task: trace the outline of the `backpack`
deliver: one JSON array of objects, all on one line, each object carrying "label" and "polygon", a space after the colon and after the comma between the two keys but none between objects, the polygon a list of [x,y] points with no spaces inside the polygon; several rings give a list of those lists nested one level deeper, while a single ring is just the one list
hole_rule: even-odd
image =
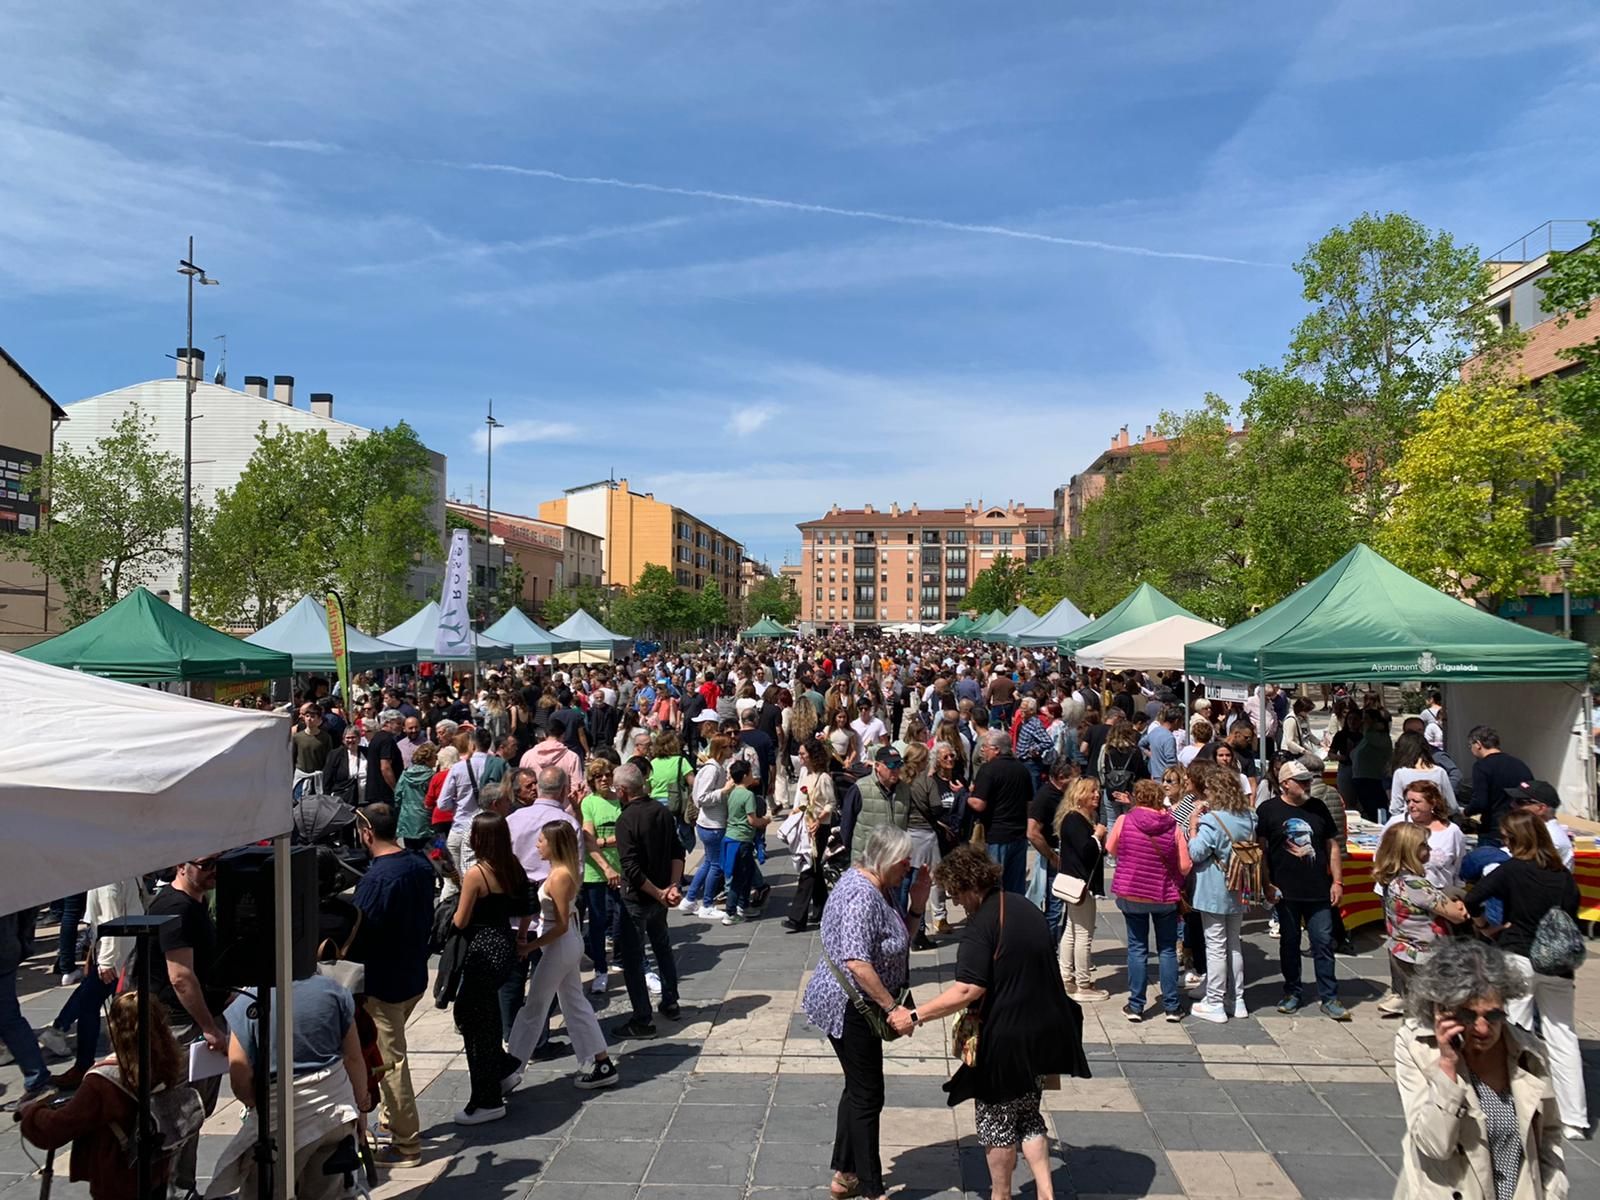
[{"label": "backpack", "polygon": [[750,764],[750,774],[745,785],[753,790],[757,789],[762,781],[760,756],[754,747],[746,743],[740,743],[738,748],[732,756],[733,760],[742,760]]},{"label": "backpack", "polygon": [[[1230,839],[1230,854],[1225,869],[1225,888],[1243,905],[1248,907],[1266,904],[1266,871],[1263,846],[1256,840],[1234,840]],[[1219,819],[1215,822],[1227,837],[1226,826]]]},{"label": "backpack", "polygon": [[674,764],[678,772],[668,781],[666,806],[673,816],[684,820],[692,826],[693,822],[686,813],[686,805],[692,805],[692,786],[694,778],[694,768],[688,757],[680,752],[680,756]]},{"label": "backpack", "polygon": [[1128,757],[1122,767],[1111,767],[1110,746],[1102,747],[1099,773],[1102,785],[1107,794],[1124,793],[1131,793],[1134,781],[1134,775],[1132,770],[1133,756],[1139,752],[1135,749],[1128,752]]},{"label": "backpack", "polygon": [[[158,1160],[171,1156],[199,1134],[205,1115],[201,1096],[192,1085],[184,1083],[173,1087],[162,1086],[153,1091],[150,1098],[150,1122],[153,1132],[152,1157]],[[120,1147],[130,1168],[136,1164],[138,1155],[137,1139],[115,1122],[111,1122],[109,1128]],[[122,1080],[120,1070],[113,1066],[104,1065],[91,1068],[91,1073],[101,1076],[126,1095],[137,1098]]]},{"label": "backpack", "polygon": [[1569,976],[1585,961],[1587,950],[1582,936],[1572,917],[1562,908],[1552,908],[1541,917],[1529,949],[1528,957],[1535,973],[1550,976]]}]

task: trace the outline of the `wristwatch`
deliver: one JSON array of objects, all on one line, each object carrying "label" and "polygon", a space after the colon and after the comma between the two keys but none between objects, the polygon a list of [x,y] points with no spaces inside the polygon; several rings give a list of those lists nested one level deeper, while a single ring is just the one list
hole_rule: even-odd
[{"label": "wristwatch", "polygon": [[920,1024],[920,1016],[918,1011],[915,1007],[908,1009],[912,1024],[915,1026]]}]

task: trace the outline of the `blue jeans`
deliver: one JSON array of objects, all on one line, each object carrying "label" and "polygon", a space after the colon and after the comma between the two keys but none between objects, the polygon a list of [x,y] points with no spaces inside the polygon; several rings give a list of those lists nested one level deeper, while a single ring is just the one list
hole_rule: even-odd
[{"label": "blue jeans", "polygon": [[582,888],[587,924],[584,935],[585,949],[597,974],[607,973],[606,940],[608,931],[614,941],[620,928],[621,914],[621,896],[602,879],[601,881],[584,881]]},{"label": "blue jeans", "polygon": [[1025,838],[1002,843],[990,842],[986,845],[988,854],[1002,869],[1001,885],[1004,890],[1018,894],[1026,894],[1027,876],[1027,842]]},{"label": "blue jeans", "polygon": [[685,893],[685,898],[692,903],[697,900],[708,904],[723,883],[722,852],[725,830],[697,827],[697,832],[703,851],[703,858]]},{"label": "blue jeans", "polygon": [[47,1084],[50,1075],[31,1025],[20,1009],[17,988],[17,971],[14,966],[11,970],[0,971],[0,1040],[11,1053],[23,1075],[24,1087],[29,1091]]},{"label": "blue jeans", "polygon": [[111,992],[114,984],[103,984],[97,968],[89,972],[71,994],[52,1023],[55,1028],[63,1033],[77,1023],[77,1046],[75,1066],[78,1070],[86,1070],[92,1066],[97,1054],[101,1029],[101,1004]]},{"label": "blue jeans", "polygon": [[754,843],[725,839],[723,845],[723,869],[727,876],[728,881],[725,891],[725,912],[732,914],[748,905],[752,881],[756,868]]},{"label": "blue jeans", "polygon": [[60,975],[66,975],[81,967],[82,961],[77,952],[77,940],[79,929],[86,911],[86,893],[81,892],[61,899],[61,916],[58,935],[58,944],[54,972]]},{"label": "blue jeans", "polygon": [[1284,982],[1284,994],[1298,999],[1302,998],[1301,928],[1309,935],[1319,998],[1324,1003],[1336,1001],[1338,997],[1334,962],[1333,937],[1333,913],[1329,901],[1297,901],[1284,899],[1279,901],[1276,910],[1280,925],[1280,967]]},{"label": "blue jeans", "polygon": [[1065,921],[1065,903],[1053,893],[1053,883],[1058,873],[1045,867],[1045,912],[1051,933],[1052,943],[1059,946]]},{"label": "blue jeans", "polygon": [[1178,1012],[1181,1008],[1177,947],[1177,913],[1175,904],[1159,905],[1119,898],[1115,901],[1125,918],[1128,961],[1129,1006],[1138,1012],[1143,1012],[1146,998],[1150,931],[1153,925],[1159,963],[1159,976],[1163,1008],[1168,1012]]}]

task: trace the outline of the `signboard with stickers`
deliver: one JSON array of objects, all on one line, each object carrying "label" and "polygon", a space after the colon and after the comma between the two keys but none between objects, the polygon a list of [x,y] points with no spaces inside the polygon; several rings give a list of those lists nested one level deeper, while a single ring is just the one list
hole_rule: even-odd
[{"label": "signboard with stickers", "polygon": [[39,529],[40,511],[37,494],[28,490],[25,480],[30,473],[41,465],[42,459],[39,454],[0,444],[0,533],[14,533],[31,534]]}]

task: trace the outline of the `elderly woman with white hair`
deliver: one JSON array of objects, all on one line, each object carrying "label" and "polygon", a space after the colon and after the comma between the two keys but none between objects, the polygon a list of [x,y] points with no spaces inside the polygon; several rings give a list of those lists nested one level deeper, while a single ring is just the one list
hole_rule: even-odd
[{"label": "elderly woman with white hair", "polygon": [[1396,1200],[1561,1200],[1569,1193],[1561,1143],[1563,1129],[1543,1043],[1508,1022],[1507,1004],[1527,993],[1527,982],[1502,951],[1486,942],[1450,938],[1419,961],[1407,992],[1408,1018],[1395,1034],[1397,1084],[1407,1120]]},{"label": "elderly woman with white hair", "polygon": [[886,1195],[881,1163],[879,1126],[885,1100],[883,1041],[885,1030],[901,1035],[911,1032],[915,1019],[907,990],[909,930],[895,900],[912,863],[912,841],[906,830],[886,824],[875,829],[863,849],[859,862],[842,876],[828,898],[821,921],[822,958],[804,994],[803,1007],[811,1022],[825,1032],[845,1074],[831,1163],[834,1174],[830,1191],[837,1200],[857,1196],[876,1198]]}]

